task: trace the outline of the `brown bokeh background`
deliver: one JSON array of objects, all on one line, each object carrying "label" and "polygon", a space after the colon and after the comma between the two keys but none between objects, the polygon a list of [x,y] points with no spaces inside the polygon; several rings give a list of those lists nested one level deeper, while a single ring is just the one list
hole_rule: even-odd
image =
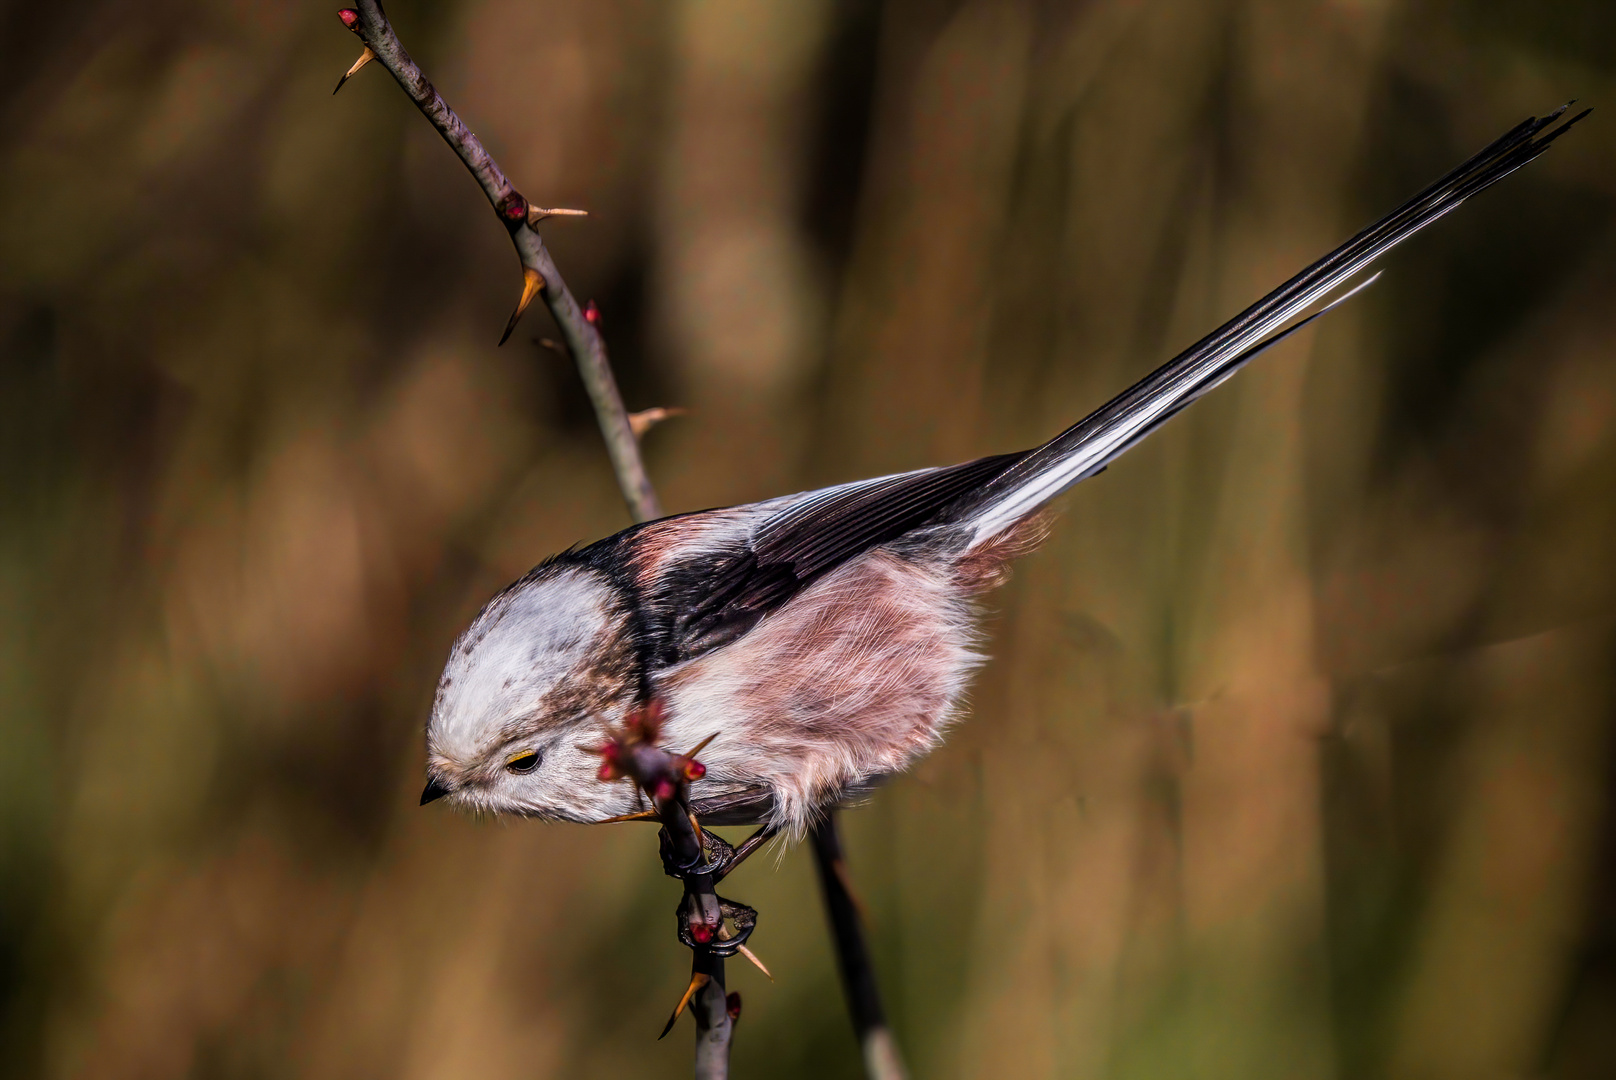
[{"label": "brown bokeh background", "polygon": [[[993,601],[992,652],[968,724],[845,824],[895,1028],[917,1077],[1571,1079],[1616,1076],[1616,349],[1616,8],[1606,0],[800,0],[396,0],[390,13],[408,46],[530,199],[592,212],[544,228],[576,293],[598,299],[629,404],[691,410],[646,438],[651,472],[673,511],[1023,447],[1064,426],[1525,115],[1578,95],[1601,109],[1548,156],[1400,250],[1372,292],[1244,374],[1071,497],[1051,541]],[[503,350],[493,346],[520,285],[514,256],[472,181],[379,66],[329,95],[356,48],[325,3],[90,0],[0,6],[0,1073],[48,1077],[605,1077],[685,1074],[690,1032],[653,1040],[687,973],[650,830],[471,821],[416,805],[429,694],[451,638],[490,593],[550,552],[627,524],[574,372],[532,340],[551,331],[537,309]],[[734,1049],[738,1076],[854,1076],[858,1068],[804,851],[752,864],[727,889],[763,911],[755,944],[780,981],[733,969],[747,1006]]]}]

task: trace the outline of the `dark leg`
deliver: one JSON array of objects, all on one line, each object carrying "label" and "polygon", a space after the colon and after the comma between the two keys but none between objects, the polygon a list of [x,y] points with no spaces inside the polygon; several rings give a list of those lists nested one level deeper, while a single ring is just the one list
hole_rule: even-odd
[{"label": "dark leg", "polygon": [[837,811],[832,809],[813,831],[812,839],[822,892],[835,941],[838,967],[869,1080],[905,1080],[907,1074],[887,1024],[869,957],[859,911],[848,888],[844,859],[837,830]]}]

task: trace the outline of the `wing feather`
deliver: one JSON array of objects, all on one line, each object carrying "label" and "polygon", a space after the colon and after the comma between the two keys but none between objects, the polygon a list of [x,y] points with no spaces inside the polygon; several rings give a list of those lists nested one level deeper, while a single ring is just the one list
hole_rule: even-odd
[{"label": "wing feather", "polygon": [[[1023,454],[1005,454],[941,468],[926,469],[827,488],[773,504],[777,508],[761,514],[748,543],[697,551],[658,572],[654,585],[642,591],[642,605],[651,617],[655,667],[663,667],[684,661],[731,641],[825,574],[858,555],[899,538],[936,519],[939,512],[1014,464]],[[640,534],[648,539],[655,536],[654,524]]]}]

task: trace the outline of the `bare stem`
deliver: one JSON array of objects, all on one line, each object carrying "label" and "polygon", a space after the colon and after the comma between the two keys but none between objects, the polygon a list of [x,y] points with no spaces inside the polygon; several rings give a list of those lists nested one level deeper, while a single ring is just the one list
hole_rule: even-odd
[{"label": "bare stem", "polygon": [[345,12],[343,21],[387,69],[475,177],[511,237],[524,270],[524,291],[504,334],[507,338],[535,292],[542,297],[557,323],[592,402],[618,482],[633,517],[641,522],[662,516],[658,500],[642,462],[639,444],[623,403],[600,331],[587,319],[555,265],[540,235],[529,225],[530,204],[511,183],[481,143],[443,99],[408,54],[392,28],[378,0],[359,0],[352,22]]},{"label": "bare stem", "polygon": [[724,1080],[728,1076],[730,1052],[734,1027],[728,1008],[725,981],[725,960],[709,952],[695,954],[694,967],[710,974],[710,980],[697,992],[692,1004],[697,1030],[694,1071],[697,1080]]},{"label": "bare stem", "polygon": [[823,897],[835,941],[838,967],[869,1080],[904,1080],[908,1075],[886,1022],[857,904],[848,887],[845,864],[837,826],[837,811],[833,807],[813,830],[812,841]]}]

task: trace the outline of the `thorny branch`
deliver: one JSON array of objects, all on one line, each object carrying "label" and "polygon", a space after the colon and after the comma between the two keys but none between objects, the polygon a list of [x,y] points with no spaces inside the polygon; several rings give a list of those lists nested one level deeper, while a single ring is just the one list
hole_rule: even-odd
[{"label": "thorny branch", "polygon": [[[602,748],[601,781],[629,778],[647,795],[661,824],[660,845],[665,871],[685,885],[678,912],[678,935],[693,953],[691,982],[661,1034],[666,1035],[685,1008],[690,1006],[698,1026],[694,1073],[699,1080],[720,1080],[727,1076],[731,1039],[742,1008],[739,992],[726,994],[724,960],[740,952],[768,976],[769,972],[744,944],[756,924],[756,910],[717,895],[716,884],[775,834],[765,826],[737,847],[702,829],[690,807],[689,784],[706,772],[695,756],[700,747],[680,756],[657,745],[661,706],[655,701],[630,717]],[[630,415],[625,408],[606,351],[594,302],[580,309],[534,226],[550,216],[584,216],[584,211],[534,206],[517,191],[477,138],[437,92],[400,43],[378,0],[358,0],[359,8],[339,10],[339,19],[364,43],[363,53],[337,83],[336,91],[373,59],[382,63],[472,173],[511,237],[523,269],[523,289],[499,342],[503,345],[535,296],[542,297],[558,325],[591,400],[620,488],[636,522],[659,518],[662,512],[640,455],[639,439],[651,426],[683,410],[654,408]],[[905,1071],[885,1022],[856,904],[847,882],[833,810],[814,832],[814,847],[842,978],[870,1080],[904,1080]],[[561,351],[559,344],[543,338],[540,344]]]},{"label": "thorny branch", "polygon": [[[407,53],[376,0],[360,0],[359,8],[339,10],[339,18],[365,45],[359,60],[342,76],[337,89],[374,58],[385,66],[473,174],[510,235],[523,267],[524,289],[499,343],[503,344],[535,295],[542,296],[555,318],[592,401],[619,484],[636,521],[660,517],[661,510],[640,456],[638,437],[652,425],[677,411],[656,408],[630,417],[624,407],[598,326],[600,317],[593,303],[580,310],[533,225],[547,217],[582,214],[578,211],[537,208],[515,189],[483,146],[441,97]],[[756,922],[756,911],[718,896],[715,883],[757,845],[737,851],[716,836],[702,832],[689,807],[689,782],[705,773],[693,754],[673,755],[655,745],[661,714],[654,708],[635,714],[604,748],[601,781],[629,777],[649,796],[664,827],[660,839],[665,870],[685,883],[679,911],[679,937],[693,952],[692,980],[662,1035],[689,1004],[697,1022],[695,1073],[699,1080],[720,1080],[727,1075],[731,1037],[741,1008],[739,993],[725,994],[724,959],[740,952],[762,967],[744,946]]]},{"label": "thorny branch", "polygon": [[638,440],[620,394],[597,323],[576,302],[534,226],[546,217],[578,215],[582,212],[535,207],[514,187],[481,143],[443,99],[404,49],[377,0],[359,0],[357,9],[342,9],[338,17],[362,42],[366,50],[338,84],[337,89],[373,58],[388,70],[475,177],[511,237],[523,269],[523,291],[500,340],[502,345],[535,296],[542,297],[559,327],[592,402],[614,470],[631,513],[638,522],[661,517],[659,502],[643,465]]},{"label": "thorny branch", "polygon": [[631,714],[598,751],[604,759],[598,777],[605,782],[628,778],[651,800],[655,820],[661,821],[660,846],[665,872],[683,882],[684,890],[677,913],[677,936],[693,953],[691,981],[662,1031],[664,1037],[689,1003],[697,1020],[697,1076],[722,1076],[730,1038],[741,1008],[740,994],[725,992],[724,959],[739,953],[768,973],[745,945],[756,924],[756,910],[717,895],[716,884],[746,858],[773,830],[765,829],[737,850],[715,834],[702,830],[689,805],[689,783],[705,775],[705,769],[695,757],[710,739],[685,754],[672,754],[658,744],[662,718],[662,705],[655,701]]}]

